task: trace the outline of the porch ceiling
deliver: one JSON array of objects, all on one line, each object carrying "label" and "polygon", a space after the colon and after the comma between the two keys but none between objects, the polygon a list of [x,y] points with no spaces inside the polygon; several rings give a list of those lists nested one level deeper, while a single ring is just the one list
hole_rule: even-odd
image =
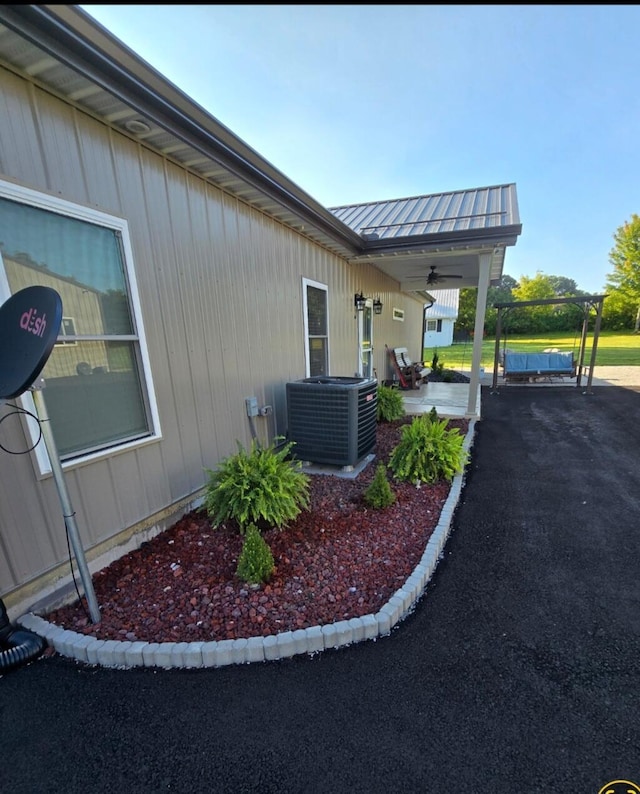
[{"label": "porch ceiling", "polygon": [[[491,255],[491,284],[497,284],[502,276],[504,257],[504,245],[494,247],[445,251],[437,250],[424,250],[408,253],[399,253],[367,254],[350,258],[351,263],[366,261],[400,283],[400,290],[407,292],[420,292],[427,290],[432,293],[442,289],[458,289],[468,287],[477,287],[479,282],[480,256],[485,253]],[[444,279],[430,285],[427,279],[433,265],[436,271]],[[462,278],[449,278],[453,274]]]}]

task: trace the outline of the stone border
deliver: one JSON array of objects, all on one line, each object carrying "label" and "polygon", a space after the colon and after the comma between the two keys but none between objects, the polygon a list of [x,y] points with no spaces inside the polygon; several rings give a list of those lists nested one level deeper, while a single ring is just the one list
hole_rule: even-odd
[{"label": "stone border", "polygon": [[[101,640],[61,628],[32,613],[21,616],[16,622],[22,627],[42,637],[61,655],[92,665],[123,669],[138,667],[173,668],[204,668],[278,660],[305,653],[311,655],[321,651],[343,647],[359,642],[389,635],[394,627],[409,614],[422,595],[435,570],[450,532],[453,514],[459,500],[464,479],[464,471],[454,477],[438,523],[428,542],[420,561],[405,583],[377,613],[329,624],[260,637],[244,639],[213,641],[152,643],[140,641]],[[470,452],[475,431],[476,419],[470,419],[463,447],[466,452]]]}]

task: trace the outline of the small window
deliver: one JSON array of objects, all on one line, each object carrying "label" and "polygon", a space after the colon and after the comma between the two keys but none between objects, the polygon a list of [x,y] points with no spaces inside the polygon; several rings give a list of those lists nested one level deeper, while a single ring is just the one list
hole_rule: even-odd
[{"label": "small window", "polygon": [[329,375],[328,315],[328,286],[303,278],[304,323],[306,342],[305,350],[306,354],[306,377]]},{"label": "small window", "polygon": [[428,320],[427,323],[427,331],[431,332],[435,332],[437,329],[437,322],[434,320]]},{"label": "small window", "polygon": [[65,337],[75,337],[75,325],[73,317],[62,317],[61,326],[56,344],[61,345],[77,345],[77,341],[68,339]]},{"label": "small window", "polygon": [[[67,461],[156,435],[158,425],[134,276],[126,221],[7,183],[0,182],[0,283],[12,294],[32,284],[54,288],[62,300],[63,318],[57,342],[42,372],[45,386],[43,393],[60,459]],[[42,468],[46,470],[46,459],[38,458]]]}]

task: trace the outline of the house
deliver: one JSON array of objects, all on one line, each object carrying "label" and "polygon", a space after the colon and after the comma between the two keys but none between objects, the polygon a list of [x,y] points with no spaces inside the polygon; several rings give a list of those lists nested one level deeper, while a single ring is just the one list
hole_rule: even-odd
[{"label": "house", "polygon": [[[176,518],[201,503],[208,469],[255,438],[265,444],[287,434],[286,383],[322,374],[370,377],[386,369],[385,345],[420,348],[427,268],[433,264],[464,274],[463,286],[478,286],[478,313],[483,321],[487,286],[501,277],[506,247],[514,245],[521,230],[514,184],[340,208],[323,207],[75,5],[3,5],[0,14],[0,304],[26,284],[54,285],[64,302],[61,334],[43,371],[43,395],[88,564],[94,572],[169,526]],[[31,391],[0,407],[2,447],[21,454],[0,453],[0,594],[11,617],[72,587],[65,522],[47,451],[41,441]]]},{"label": "house", "polygon": [[442,289],[440,290],[432,290],[433,302],[425,305],[424,336],[424,348],[428,350],[434,350],[440,347],[447,347],[453,344],[455,322],[458,316],[459,296],[459,289]]}]

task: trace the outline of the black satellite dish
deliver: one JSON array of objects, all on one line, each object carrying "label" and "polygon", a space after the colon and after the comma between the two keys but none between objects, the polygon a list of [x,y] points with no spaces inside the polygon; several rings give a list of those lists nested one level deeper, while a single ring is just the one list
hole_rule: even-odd
[{"label": "black satellite dish", "polygon": [[16,292],[0,307],[0,400],[12,399],[24,393],[34,382],[44,367],[50,355],[59,333],[62,317],[62,302],[60,296],[54,289],[43,286],[31,286]]}]

